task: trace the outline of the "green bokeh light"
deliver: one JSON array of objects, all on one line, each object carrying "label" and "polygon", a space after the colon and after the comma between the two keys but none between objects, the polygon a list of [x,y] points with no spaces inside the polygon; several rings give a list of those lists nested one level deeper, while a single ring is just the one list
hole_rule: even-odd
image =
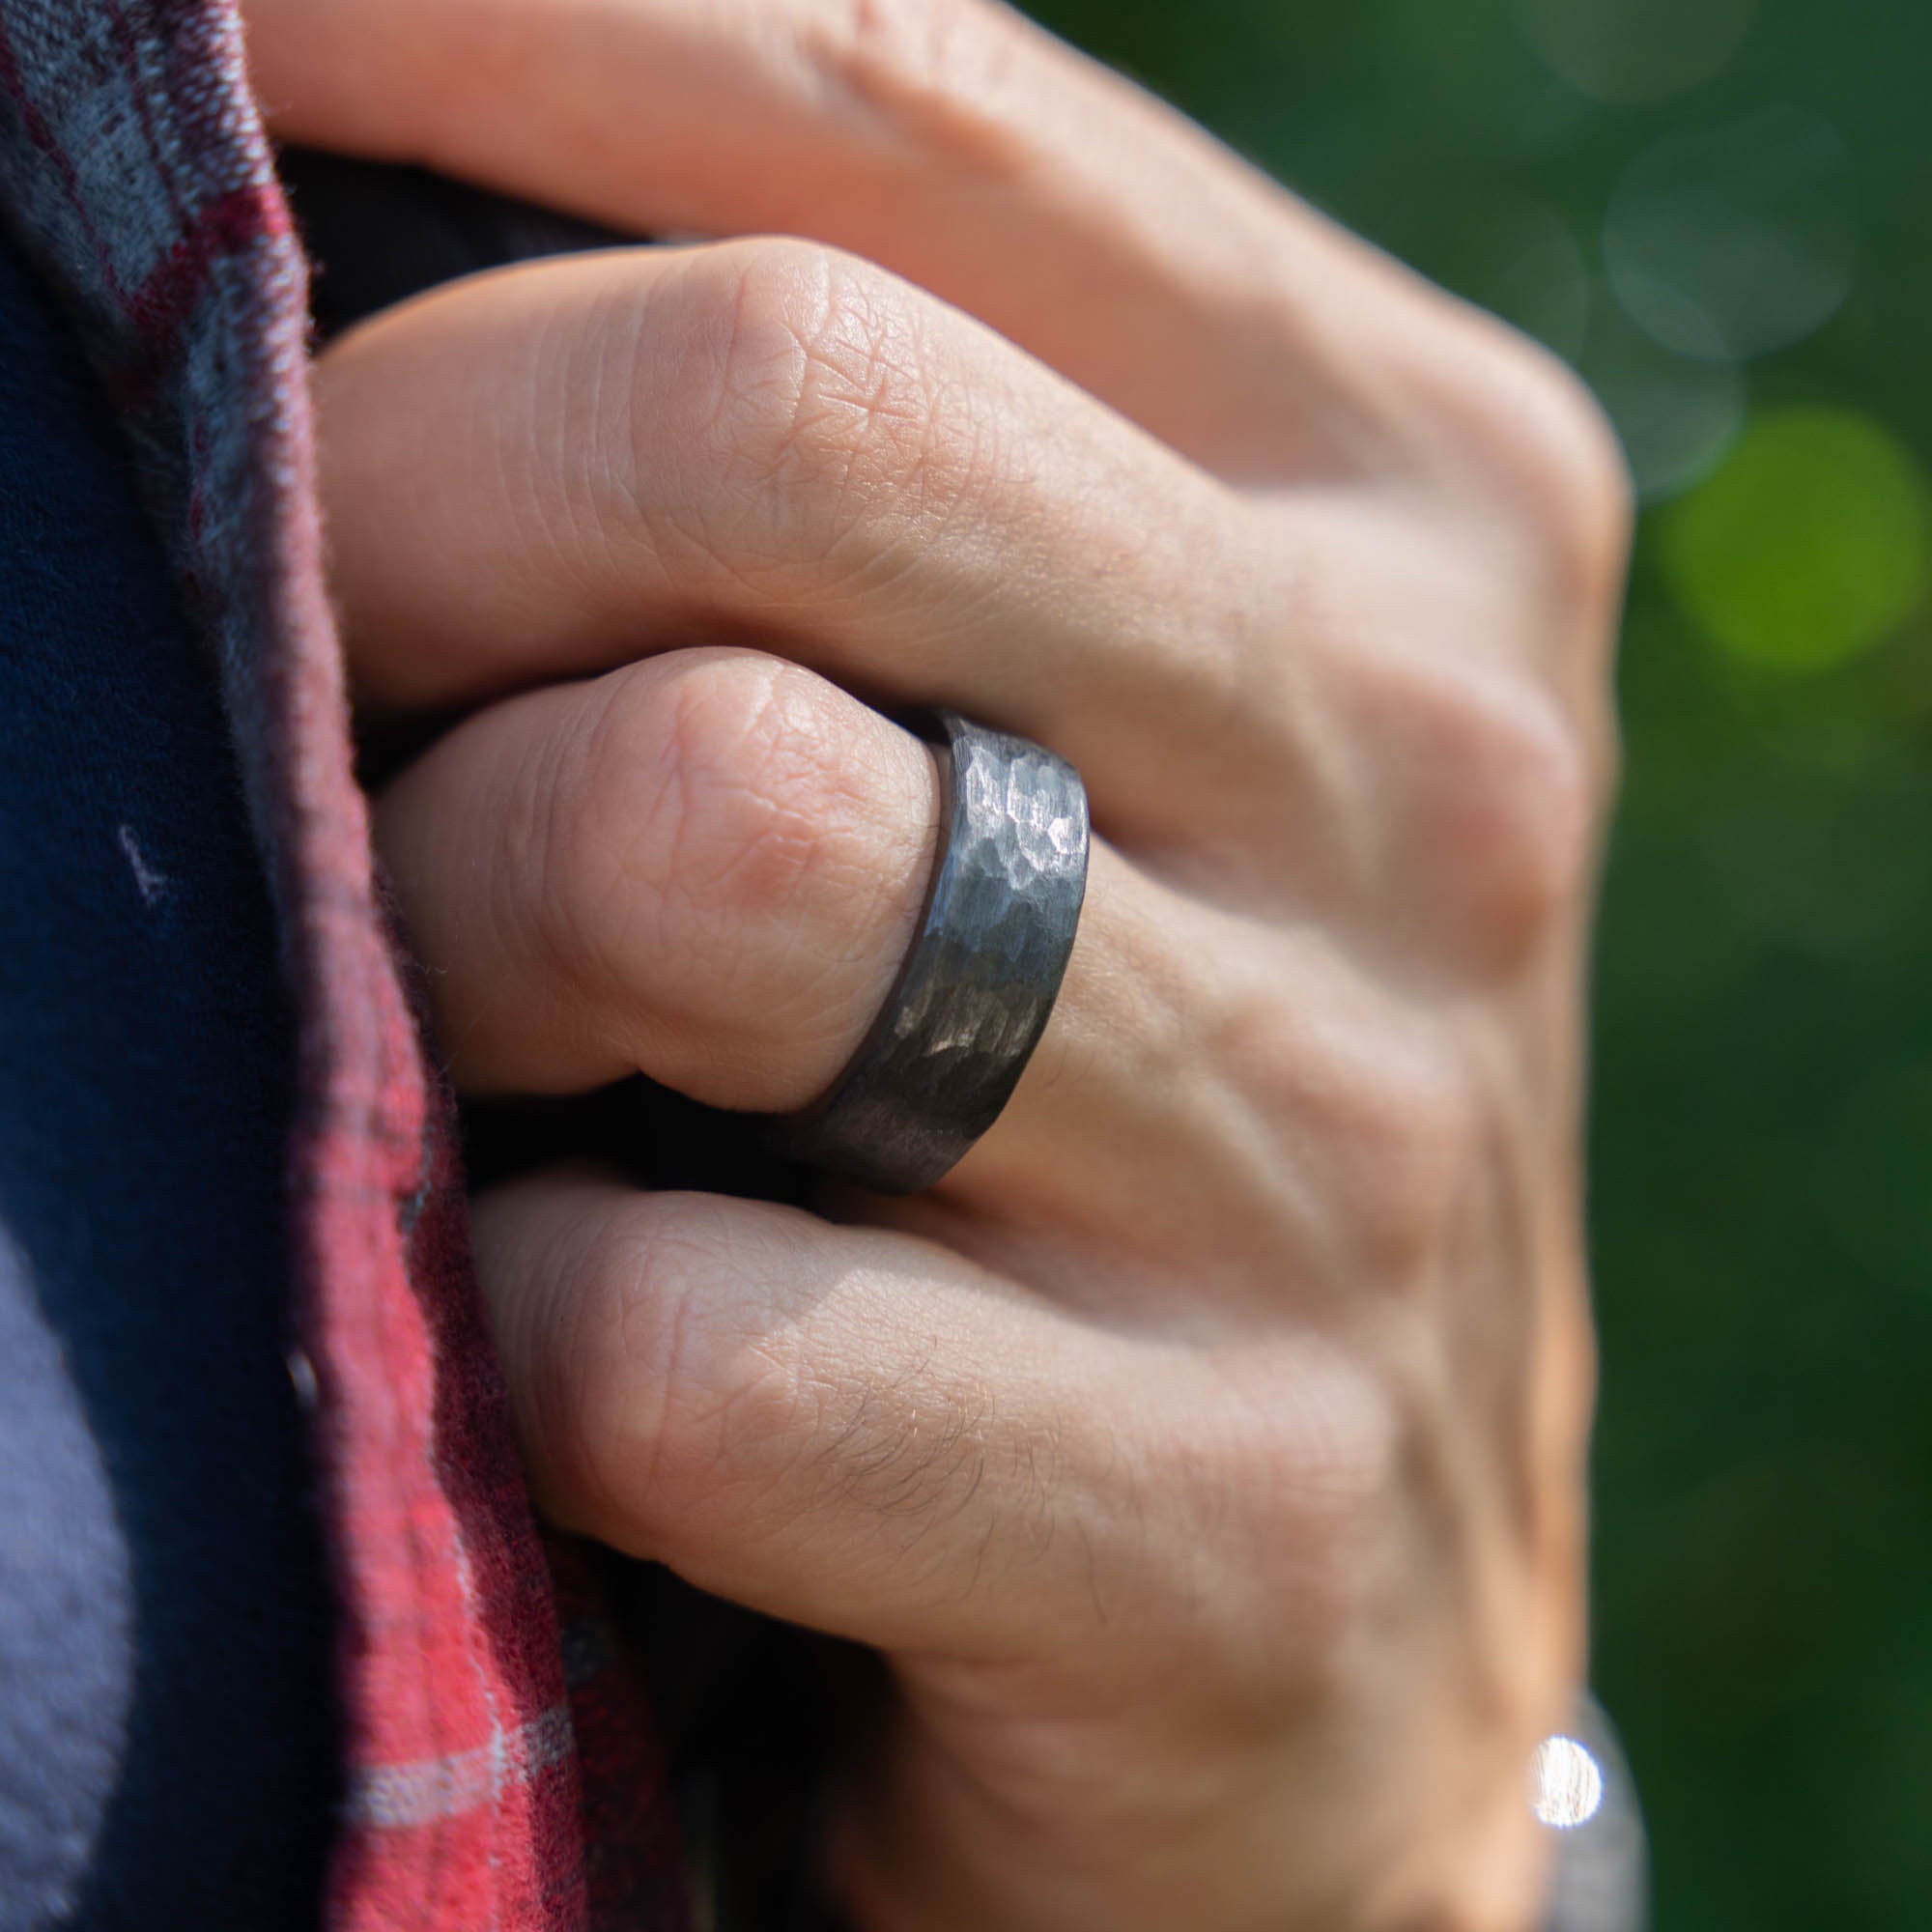
[{"label": "green bokeh light", "polygon": [[1830,668],[1883,641],[1913,614],[1928,591],[1932,499],[1912,458],[1882,427],[1859,414],[1821,407],[1767,412],[1752,423],[1713,476],[1664,515],[1662,530],[1663,567],[1680,605],[1729,653],[1755,665],[1797,673]]}]

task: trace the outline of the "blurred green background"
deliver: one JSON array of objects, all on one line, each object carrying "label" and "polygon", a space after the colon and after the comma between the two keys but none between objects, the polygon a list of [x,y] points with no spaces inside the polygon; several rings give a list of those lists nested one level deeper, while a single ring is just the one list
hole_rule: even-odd
[{"label": "blurred green background", "polygon": [[1651,1822],[1660,1932],[1932,1924],[1932,0],[1045,0],[1046,22],[1163,92],[1339,218],[1551,344],[1594,384],[1622,431],[1644,503],[1621,672],[1628,766],[1598,957],[1592,1214],[1605,1371],[1597,1458],[1596,1683],[1624,1731]]}]

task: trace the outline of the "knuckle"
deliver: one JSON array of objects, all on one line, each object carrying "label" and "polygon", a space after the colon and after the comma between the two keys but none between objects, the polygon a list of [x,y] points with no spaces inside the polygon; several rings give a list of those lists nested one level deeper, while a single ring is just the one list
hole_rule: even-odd
[{"label": "knuckle", "polygon": [[639,1538],[637,1499],[640,1478],[648,1473],[665,1391],[638,1372],[652,1356],[636,1349],[637,1315],[647,1308],[675,1327],[654,1287],[660,1277],[656,1245],[647,1217],[635,1213],[609,1220],[595,1236],[579,1230],[562,1239],[543,1315],[557,1339],[541,1356],[551,1370],[534,1394],[552,1486],[568,1499],[563,1513],[573,1527],[592,1530],[615,1542],[635,1544]]},{"label": "knuckle", "polygon": [[[736,244],[715,261],[702,297],[711,314],[701,333],[706,369],[692,392],[704,400],[688,449],[700,473],[685,477],[684,499],[699,524],[701,540],[741,589],[785,599],[893,579],[905,569],[925,534],[952,515],[979,472],[978,435],[968,404],[937,375],[916,304],[895,278],[831,248],[787,241]],[[659,430],[652,424],[636,462],[657,461]]]},{"label": "knuckle", "polygon": [[641,1202],[607,1236],[590,1261],[579,1297],[576,1374],[567,1394],[573,1491],[601,1499],[603,1517],[618,1525],[618,1540],[640,1553],[673,1556],[701,1529],[706,1508],[770,1460],[770,1445],[797,1431],[804,1395],[794,1366],[780,1350],[760,1344],[743,1295],[737,1241],[714,1205],[696,1195],[660,1195]]},{"label": "knuckle", "polygon": [[606,676],[592,688],[597,701],[587,725],[578,717],[567,720],[542,760],[532,763],[531,873],[540,883],[532,895],[546,916],[549,961],[562,985],[594,1006],[620,994],[651,953],[646,915],[662,892],[664,825],[675,812],[675,770],[668,757],[661,715],[651,699],[660,681],[654,666]]},{"label": "knuckle", "polygon": [[[1195,1482],[1204,1492],[1189,1502],[1192,1518],[1215,1522],[1221,1533],[1198,1546],[1233,1567],[1234,1574],[1207,1578],[1198,1593],[1232,1609],[1232,1624],[1260,1636],[1246,1675],[1279,1690],[1285,1653],[1306,1670],[1322,1670],[1369,1617],[1403,1514],[1406,1427],[1394,1388],[1341,1346],[1303,1335],[1230,1370],[1236,1400],[1224,1406],[1236,1419]],[[1224,1497],[1236,1497],[1245,1534],[1230,1533]]]},{"label": "knuckle", "polygon": [[949,43],[956,34],[965,10],[954,0],[822,0],[809,11],[801,32],[805,48],[816,67],[851,83],[855,93],[875,96],[883,92],[923,88],[946,70]]},{"label": "knuckle", "polygon": [[1433,1279],[1452,1236],[1481,1130],[1476,1097],[1453,1056],[1435,1040],[1388,1040],[1374,1047],[1372,1067],[1346,1108],[1347,1147],[1352,1154],[1347,1176],[1355,1208],[1347,1250],[1355,1286],[1382,1284],[1400,1293],[1411,1293]]},{"label": "knuckle", "polygon": [[575,751],[573,772],[548,820],[541,874],[566,979],[597,1009],[649,1027],[653,1070],[669,1079],[704,1063],[707,1096],[725,1101],[721,1083],[747,1082],[765,1105],[774,1066],[800,1067],[820,1037],[842,1038],[869,989],[873,952],[890,949],[925,823],[857,719],[858,706],[810,671],[754,652],[701,650],[670,654],[605,679],[602,706]]},{"label": "knuckle", "polygon": [[1456,1055],[1437,1031],[1382,1000],[1291,1000],[1277,992],[1255,999],[1232,1016],[1233,1035],[1220,1039],[1215,1059],[1242,1068],[1249,1092],[1276,1133],[1288,1122],[1314,1163],[1318,1225],[1302,1243],[1333,1277],[1336,1291],[1352,1298],[1373,1288],[1404,1293],[1428,1279],[1442,1252],[1481,1128],[1478,1098]]},{"label": "knuckle", "polygon": [[1593,392],[1567,364],[1525,338],[1508,336],[1492,356],[1472,358],[1470,400],[1484,429],[1478,443],[1563,636],[1603,648],[1611,641],[1634,523],[1634,488],[1619,439]]},{"label": "knuckle", "polygon": [[1319,1643],[1333,1645],[1360,1627],[1362,1607],[1373,1590],[1378,1556],[1384,1551],[1401,1508],[1405,1434],[1401,1410],[1388,1387],[1340,1354],[1300,1364],[1295,1403],[1285,1406],[1271,1458],[1298,1547],[1292,1560],[1308,1608],[1307,1623]]},{"label": "knuckle", "polygon": [[1408,818],[1425,886],[1456,952],[1474,970],[1506,971],[1520,963],[1580,912],[1594,872],[1596,838],[1605,786],[1600,753],[1555,696],[1515,674],[1447,665],[1418,679],[1412,690]]},{"label": "knuckle", "polygon": [[503,956],[530,958],[560,987],[576,987],[581,960],[572,923],[557,919],[572,895],[556,891],[561,862],[572,850],[563,806],[567,791],[563,779],[568,734],[554,730],[539,741],[532,755],[514,763],[502,799],[497,838],[489,846],[488,874],[480,899],[487,924],[486,937]]},{"label": "knuckle", "polygon": [[1461,836],[1469,885],[1468,903],[1500,960],[1509,961],[1533,949],[1548,930],[1566,922],[1579,905],[1591,877],[1597,790],[1584,745],[1555,704],[1521,687],[1506,698],[1474,708],[1465,722],[1469,737],[1452,783],[1453,825]]},{"label": "knuckle", "polygon": [[770,660],[734,658],[697,668],[668,686],[662,717],[653,721],[669,784],[654,825],[659,894],[706,931],[734,934],[791,920],[821,870],[825,845],[843,817],[841,787],[821,689],[810,675]]},{"label": "knuckle", "polygon": [[1542,371],[1543,391],[1531,425],[1523,430],[1523,457],[1542,514],[1538,527],[1554,584],[1565,604],[1607,641],[1620,596],[1634,521],[1634,488],[1621,444],[1596,398],[1574,373],[1556,363]]},{"label": "knuckle", "polygon": [[859,124],[877,128],[916,148],[943,151],[948,158],[983,169],[1000,165],[1012,153],[998,111],[1020,45],[1000,12],[976,0],[818,0],[807,9],[800,32],[800,47],[821,82]]},{"label": "knuckle", "polygon": [[[851,814],[821,683],[810,674],[753,654],[693,652],[659,661],[642,675],[618,675],[582,750],[564,867],[579,874],[563,896],[586,910],[625,903],[648,908],[653,952],[681,935],[701,949],[707,969],[721,962],[708,940],[721,932],[743,944],[747,929],[787,920],[827,862],[824,843]],[[637,963],[628,945],[611,964],[621,974]]]}]

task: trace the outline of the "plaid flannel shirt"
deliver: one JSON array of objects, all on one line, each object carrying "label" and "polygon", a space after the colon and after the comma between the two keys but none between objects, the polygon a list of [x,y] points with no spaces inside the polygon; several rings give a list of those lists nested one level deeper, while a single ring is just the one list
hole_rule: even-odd
[{"label": "plaid flannel shirt", "polygon": [[327,1911],[334,1932],[385,1932],[396,1926],[531,1932],[608,1926],[653,1932],[686,1922],[680,1854],[638,1660],[598,1605],[588,1569],[569,1544],[541,1542],[520,1476],[468,1251],[447,1098],[423,1052],[372,875],[365,802],[354,780],[338,643],[324,584],[308,397],[305,270],[247,84],[233,0],[0,0],[0,210],[73,317],[93,367],[123,420],[191,613],[214,656],[256,838],[274,897],[301,1034],[298,1117],[290,1152],[296,1280],[342,1620],[340,1668],[350,1767]]},{"label": "plaid flannel shirt", "polygon": [[[330,1932],[670,1932],[689,1923],[684,1864],[638,1655],[609,1612],[582,1551],[533,1526],[467,1246],[448,1097],[425,1055],[372,872],[365,802],[353,775],[340,653],[324,584],[308,397],[306,271],[245,77],[234,0],[0,0],[0,210],[67,304],[130,439],[182,585],[216,661],[257,840],[274,895],[302,1034],[299,1116],[291,1153],[297,1280],[343,1622],[340,1671],[351,1765],[327,1903]],[[1613,1737],[1587,1708],[1579,1721],[1611,1783],[1592,1829],[1566,1834],[1549,1923],[1563,1932],[1625,1932],[1644,1919],[1642,1828]]]}]

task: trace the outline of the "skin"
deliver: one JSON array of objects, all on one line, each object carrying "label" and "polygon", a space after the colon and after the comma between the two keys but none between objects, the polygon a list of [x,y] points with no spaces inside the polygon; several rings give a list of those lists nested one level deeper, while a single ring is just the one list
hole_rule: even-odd
[{"label": "skin", "polygon": [[1147,97],[979,0],[253,0],[251,57],[280,135],[437,167],[639,230],[725,239],[536,265],[454,285],[378,319],[330,350],[315,372],[335,585],[358,696],[370,714],[463,714],[379,801],[379,840],[436,985],[443,1048],[469,1093],[576,1092],[637,1069],[721,1107],[785,1110],[821,1091],[864,1034],[906,946],[935,842],[931,755],[871,705],[945,702],[1054,746],[1083,770],[1098,833],[1087,911],[1056,1016],[1007,1114],[938,1189],[901,1203],[829,1190],[817,1215],[553,1172],[475,1202],[475,1244],[536,1493],[554,1518],[747,1605],[876,1647],[895,1699],[835,1810],[827,1876],[866,1932],[1523,1928],[1534,1921],[1542,1855],[1523,1795],[1527,1754],[1564,1717],[1582,1665],[1583,1464],[1594,1372],[1578,1217],[1581,964],[1613,751],[1605,686],[1629,523],[1623,471],[1597,412],[1556,364],[1321,219]]}]

